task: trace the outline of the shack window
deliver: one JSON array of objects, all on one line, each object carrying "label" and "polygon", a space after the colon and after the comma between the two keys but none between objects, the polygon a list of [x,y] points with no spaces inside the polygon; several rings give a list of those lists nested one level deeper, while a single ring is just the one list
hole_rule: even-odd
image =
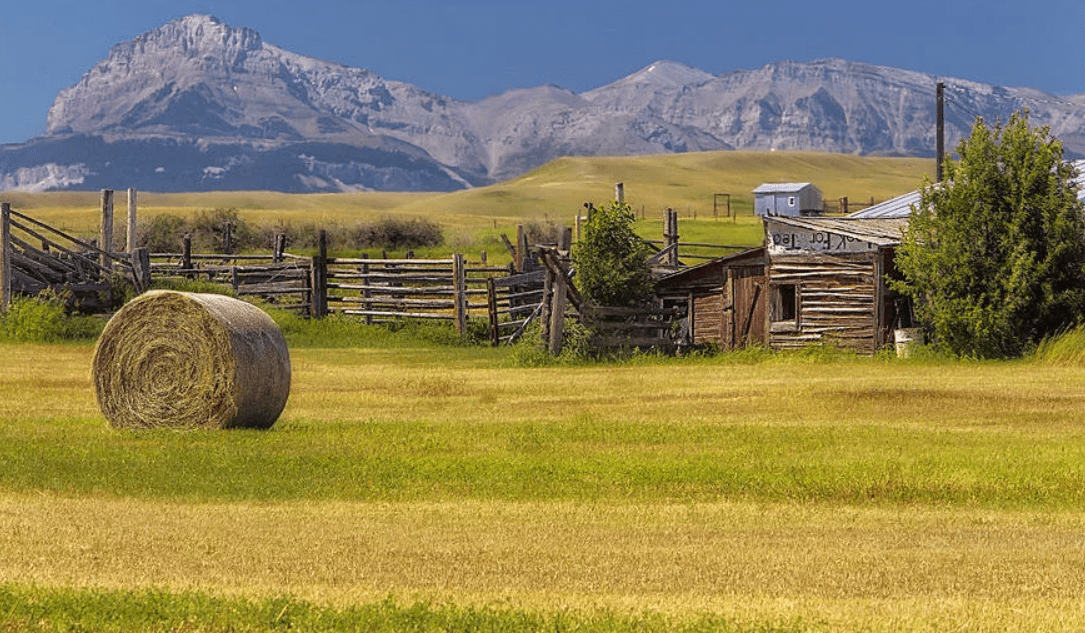
[{"label": "shack window", "polygon": [[798,321],[797,301],[798,295],[798,286],[794,284],[779,284],[773,286],[771,300],[770,319],[773,324],[790,324],[797,327]]},{"label": "shack window", "polygon": [[792,196],[788,198],[788,206],[790,207],[794,207],[796,198]]}]

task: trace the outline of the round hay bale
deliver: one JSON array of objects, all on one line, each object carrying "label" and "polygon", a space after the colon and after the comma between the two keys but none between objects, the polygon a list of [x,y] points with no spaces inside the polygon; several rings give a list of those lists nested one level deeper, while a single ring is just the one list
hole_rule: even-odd
[{"label": "round hay bale", "polygon": [[97,343],[93,361],[93,376],[99,408],[114,428],[270,428],[281,414],[289,395],[291,374],[289,354],[283,335],[272,319],[256,306],[227,296],[169,291],[149,291],[126,304],[110,319]]}]

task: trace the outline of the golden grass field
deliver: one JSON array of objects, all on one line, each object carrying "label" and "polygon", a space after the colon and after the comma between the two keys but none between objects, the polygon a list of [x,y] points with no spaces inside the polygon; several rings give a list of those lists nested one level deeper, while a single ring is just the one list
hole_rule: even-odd
[{"label": "golden grass field", "polygon": [[[112,430],[97,409],[90,380],[91,344],[0,344],[0,581],[35,590],[199,591],[214,596],[256,598],[286,595],[321,605],[344,606],[393,599],[552,613],[663,613],[679,622],[716,613],[743,630],[880,631],[1068,631],[1085,629],[1085,428],[1085,368],[1037,361],[987,362],[804,355],[720,357],[543,367],[518,366],[508,350],[405,343],[354,347],[292,345],[293,387],[284,415],[270,432],[141,432]],[[608,201],[616,181],[625,181],[627,200],[651,219],[667,206],[681,210],[690,235],[710,236],[728,222],[709,219],[712,192],[734,192],[738,212],[749,214],[749,191],[765,181],[811,181],[833,197],[887,199],[919,187],[931,161],[803,154],[734,152],[612,159],[562,159],[506,184],[449,194],[284,195],[267,193],[139,194],[143,213],[187,213],[228,206],[257,221],[342,224],[383,215],[426,216],[468,236],[547,216],[567,223],[586,200]],[[74,231],[97,226],[97,194],[5,194],[16,208]]]},{"label": "golden grass field", "polygon": [[[738,623],[802,622],[801,630],[1075,630],[1085,626],[1085,516],[1081,512],[1085,370],[1032,363],[905,362],[882,359],[739,363],[716,360],[552,368],[515,367],[502,349],[294,349],[295,384],[284,416],[271,432],[192,433],[112,431],[96,409],[89,380],[90,346],[0,345],[0,438],[6,459],[35,450],[61,470],[0,478],[0,580],[43,587],[196,590],[227,596],[292,596],[321,604],[342,605],[396,598],[550,611],[564,609],[723,615]],[[745,492],[720,493],[682,472],[705,461],[774,473]],[[392,460],[411,455],[420,460],[408,463],[404,486],[380,492],[342,460]],[[852,478],[867,497],[803,491]],[[437,462],[466,473],[453,484],[423,471]],[[663,479],[638,481],[638,469],[662,468]],[[258,488],[233,489],[262,470]],[[583,478],[563,489],[563,471]]]},{"label": "golden grass field", "polygon": [[[521,222],[549,218],[569,226],[586,201],[601,204],[613,198],[615,182],[624,182],[627,201],[646,218],[660,219],[665,208],[676,208],[683,218],[712,218],[714,193],[730,193],[736,213],[749,216],[752,208],[752,190],[764,182],[812,182],[821,189],[827,202],[846,196],[853,202],[883,201],[920,188],[924,175],[934,174],[933,159],[877,158],[798,152],[706,152],[685,154],[603,158],[561,158],[516,179],[491,186],[445,194],[421,193],[283,194],[268,192],[223,192],[172,194],[138,193],[138,204],[142,215],[165,213],[184,215],[221,207],[238,209],[242,217],[258,223],[333,224],[344,226],[385,216],[426,217],[440,223],[452,233],[498,228],[506,231]],[[95,192],[3,193],[0,198],[34,217],[71,231],[95,233],[99,220],[99,194]],[[116,183],[117,218],[124,216],[126,183]]]}]

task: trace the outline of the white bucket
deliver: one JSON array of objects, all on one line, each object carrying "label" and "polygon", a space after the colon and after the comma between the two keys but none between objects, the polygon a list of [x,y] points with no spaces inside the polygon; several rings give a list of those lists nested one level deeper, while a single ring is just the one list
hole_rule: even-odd
[{"label": "white bucket", "polygon": [[897,356],[901,358],[909,358],[914,347],[923,343],[923,334],[921,329],[917,328],[903,328],[894,330],[895,347]]}]

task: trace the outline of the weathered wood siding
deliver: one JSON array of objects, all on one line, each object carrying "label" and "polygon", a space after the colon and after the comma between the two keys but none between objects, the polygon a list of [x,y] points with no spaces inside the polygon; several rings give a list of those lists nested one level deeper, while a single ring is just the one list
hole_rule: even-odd
[{"label": "weathered wood siding", "polygon": [[797,292],[797,318],[795,322],[769,322],[769,346],[774,349],[798,348],[815,343],[828,340],[844,347],[871,354],[885,343],[885,324],[881,322],[888,317],[884,305],[883,252],[876,251],[868,253],[775,255],[770,262],[770,287],[794,284]]},{"label": "weathered wood siding", "polygon": [[720,344],[724,339],[725,302],[724,287],[719,287],[714,292],[697,294],[693,294],[693,308],[690,317],[693,342],[698,345],[713,344]]},{"label": "weathered wood siding", "polygon": [[699,345],[715,344],[725,351],[748,345],[765,343],[765,305],[766,289],[764,248],[756,248],[745,252],[721,258],[682,272],[663,280],[657,287],[657,293],[666,305],[688,305],[688,321],[692,342]]},{"label": "weathered wood siding", "polygon": [[731,349],[738,349],[749,346],[766,343],[767,294],[767,281],[765,275],[765,266],[738,266],[730,269],[729,298],[733,308],[728,314],[728,339]]}]

